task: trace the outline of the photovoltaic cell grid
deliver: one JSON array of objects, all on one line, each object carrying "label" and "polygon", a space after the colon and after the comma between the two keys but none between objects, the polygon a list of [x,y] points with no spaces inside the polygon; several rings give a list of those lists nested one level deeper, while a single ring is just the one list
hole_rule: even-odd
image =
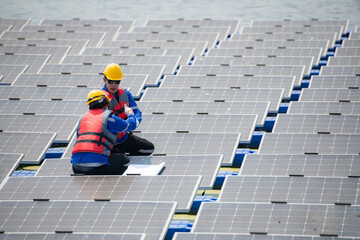
[{"label": "photovoltaic cell grid", "polygon": [[11,65],[3,64],[1,65],[0,66],[0,70],[1,74],[3,77],[0,82],[0,85],[9,85],[12,83],[13,83],[20,73],[24,73],[28,68],[28,65]]},{"label": "photovoltaic cell grid", "polygon": [[144,121],[142,123],[134,132],[148,133],[155,132],[168,132],[174,133],[178,132],[195,133],[241,133],[240,141],[245,142],[250,142],[254,131],[257,120],[257,115],[193,115],[180,113],[182,114],[143,114]]},{"label": "photovoltaic cell grid", "polygon": [[310,80],[309,88],[355,88],[360,87],[360,76],[315,76],[315,75],[311,77],[311,82]]},{"label": "photovoltaic cell grid", "polygon": [[203,43],[207,42],[209,43],[209,47],[214,47],[216,43],[219,38],[219,34],[217,33],[191,33],[187,34],[175,33],[156,33],[158,34],[153,33],[149,34],[150,33],[136,33],[130,32],[132,33],[123,33],[119,35],[116,39],[116,41],[131,41],[129,40],[136,41],[158,41],[162,42],[171,41],[177,42],[190,41],[204,42]]},{"label": "photovoltaic cell grid", "polygon": [[284,93],[283,97],[290,98],[295,84],[295,76],[223,76],[209,76],[187,75],[180,76],[178,75],[168,75],[163,78],[160,87],[163,88],[226,88],[234,89],[243,88],[257,88],[261,89],[270,88],[284,88]]},{"label": "photovoltaic cell grid", "polygon": [[[165,169],[161,173],[162,176],[188,176],[201,175],[202,177],[199,187],[199,189],[212,189],[223,159],[223,155],[170,155],[166,156],[129,156],[130,160],[132,164],[145,164],[147,165],[165,163]],[[70,161],[71,153],[69,154],[63,154],[70,158],[52,159],[46,159],[41,165],[36,174],[36,176],[68,176],[73,174]]]},{"label": "photovoltaic cell grid", "polygon": [[56,26],[50,25],[27,25],[22,28],[22,31],[29,32],[33,31],[36,32],[89,32],[106,32],[106,34],[104,38],[104,40],[111,40],[117,36],[121,29],[121,26],[117,25],[107,26],[97,26],[95,25],[91,26],[69,25],[63,26],[65,25],[54,25]]},{"label": "photovoltaic cell grid", "polygon": [[335,133],[344,134],[360,134],[360,116],[352,115],[300,115],[282,114],[277,117],[272,133],[324,133],[331,134]]},{"label": "photovoltaic cell grid", "polygon": [[281,65],[286,66],[284,65],[295,66],[305,66],[304,74],[310,74],[311,69],[314,64],[314,57],[274,57],[256,56],[250,57],[252,56],[236,57],[211,57],[207,56],[205,57],[195,57],[192,63],[193,66],[207,65],[228,66],[248,65],[263,66],[270,66],[270,65],[274,66]]},{"label": "photovoltaic cell grid", "polygon": [[360,134],[278,134],[274,133],[270,134],[265,133],[260,144],[258,152],[260,154],[360,154]]},{"label": "photovoltaic cell grid", "polygon": [[[247,234],[251,233],[270,234],[320,236],[347,237],[360,237],[360,231],[358,227],[360,223],[358,215],[360,208],[359,206],[318,205],[288,204],[243,203],[205,203],[201,205],[197,218],[193,227],[193,232],[233,233],[243,233]],[[228,217],[229,213],[231,213],[231,217]]]},{"label": "photovoltaic cell grid", "polygon": [[230,41],[220,41],[219,46],[219,48],[322,48],[323,52],[322,53],[323,56],[325,56],[328,50],[329,46],[329,40],[296,40],[292,41],[284,40],[264,40],[266,41],[243,40],[235,41],[237,40],[234,40]]},{"label": "photovoltaic cell grid", "polygon": [[282,97],[283,97],[284,90],[279,88],[275,89],[207,89],[200,89],[194,88],[190,89],[178,88],[146,88],[142,97],[140,101],[185,101],[183,102],[192,101],[213,101],[217,102],[238,101],[270,101],[270,111],[278,111]]},{"label": "photovoltaic cell grid", "polygon": [[[208,115],[216,114],[254,114],[258,115],[257,121],[257,125],[264,125],[265,119],[267,115],[270,104],[270,102],[250,102],[252,101],[246,102],[158,102],[154,101],[150,102],[145,102],[139,101],[137,103],[139,108],[143,113],[162,114],[175,114],[179,113],[186,114],[210,114]],[[1,105],[1,99],[0,102]]]},{"label": "photovoltaic cell grid", "polygon": [[305,177],[285,177],[263,176],[227,176],[221,190],[218,201],[223,202],[236,202],[259,203],[288,203],[311,204],[326,204],[359,205],[360,202],[359,191],[358,192],[360,182],[359,178],[355,178]]},{"label": "photovoltaic cell grid", "polygon": [[240,20],[227,20],[207,19],[200,20],[184,19],[180,19],[172,20],[174,19],[169,19],[167,20],[147,20],[145,24],[145,26],[158,26],[169,27],[167,26],[173,27],[177,26],[200,27],[206,27],[225,26],[229,26],[231,27],[230,31],[231,33],[235,31],[238,27],[240,23]]},{"label": "photovoltaic cell grid", "polygon": [[352,39],[354,40],[348,39],[344,39],[342,43],[342,46],[340,47],[345,48],[350,48],[359,47],[360,45],[360,39]]},{"label": "photovoltaic cell grid", "polygon": [[5,183],[7,179],[11,174],[17,167],[24,156],[23,154],[1,153],[0,154],[0,162],[1,166],[0,171],[0,186],[3,187],[1,186]]},{"label": "photovoltaic cell grid", "polygon": [[6,54],[4,55],[11,54],[46,54],[51,55],[47,62],[55,64],[56,63],[60,63],[62,58],[68,53],[71,47],[67,46],[0,46],[0,52]]},{"label": "photovoltaic cell grid", "polygon": [[320,75],[345,75],[356,76],[360,76],[360,67],[358,66],[323,66],[320,71]]},{"label": "photovoltaic cell grid", "polygon": [[40,162],[45,153],[52,143],[56,137],[56,133],[36,133],[24,132],[20,133],[14,132],[0,132],[0,142],[2,143],[0,146],[0,153],[19,153],[24,154],[24,158],[21,161],[21,163],[26,164],[35,164]]},{"label": "photovoltaic cell grid", "polygon": [[121,26],[120,32],[127,32],[135,23],[135,21],[129,20],[114,20],[100,19],[96,20],[92,19],[62,19],[64,20],[56,19],[44,19],[38,24],[43,25],[64,26],[81,25],[85,27],[94,26]]},{"label": "photovoltaic cell grid", "polygon": [[329,114],[333,115],[346,114],[351,114],[360,115],[360,102],[291,102],[288,109],[287,113],[290,114]]},{"label": "photovoltaic cell grid", "polygon": [[0,55],[0,64],[3,65],[27,65],[28,67],[25,72],[28,73],[37,73],[45,63],[47,63],[51,57],[51,55],[39,55],[41,54],[27,55],[23,54],[17,55]]},{"label": "photovoltaic cell grid", "polygon": [[208,42],[188,41],[184,41],[180,42],[176,41],[167,41],[163,42],[155,41],[142,41],[138,42],[134,41],[129,41],[123,40],[125,41],[103,41],[100,46],[102,48],[153,48],[168,49],[166,50],[175,49],[194,48],[195,49],[194,56],[198,56],[202,55],[205,51],[209,44]]},{"label": "photovoltaic cell grid", "polygon": [[303,33],[336,33],[337,35],[337,39],[340,40],[341,36],[344,31],[342,26],[283,26],[279,27],[279,26],[274,27],[270,26],[254,26],[246,27],[247,26],[243,27],[239,30],[240,34],[266,33],[267,34],[288,33],[302,34]]},{"label": "photovoltaic cell grid", "polygon": [[345,56],[341,57],[329,57],[329,59],[327,65],[328,66],[359,66],[360,64],[360,56]]},{"label": "photovoltaic cell grid", "polygon": [[80,33],[74,32],[34,32],[12,31],[8,32],[4,32],[2,36],[1,37],[2,39],[25,40],[81,40],[89,40],[88,46],[86,47],[97,47],[101,40],[103,40],[106,34],[105,32],[78,32]]},{"label": "photovoltaic cell grid", "polygon": [[186,34],[189,33],[218,33],[219,35],[219,40],[224,40],[229,36],[231,27],[223,26],[207,26],[205,27],[199,26],[150,26],[147,26],[143,27],[135,27],[132,32],[137,32],[158,33],[163,33],[170,32]]},{"label": "photovoltaic cell grid", "polygon": [[360,33],[358,30],[357,32],[353,32],[349,35],[349,39],[352,40],[359,40],[360,38]]},{"label": "photovoltaic cell grid", "polygon": [[317,89],[306,88],[301,91],[299,101],[312,101],[310,102],[317,101],[341,101],[339,102],[347,101],[354,101],[356,102],[360,101],[360,90],[357,88],[353,89],[337,88],[330,88],[326,89],[317,88]]},{"label": "photovoltaic cell grid", "polygon": [[360,56],[360,47],[358,46],[356,47],[339,48],[336,49],[335,54],[336,57],[345,56]]},{"label": "photovoltaic cell grid", "polygon": [[119,55],[119,56],[123,55],[136,56],[136,55],[141,56],[163,56],[167,50],[163,49],[156,49],[148,48],[150,49],[144,48],[101,48],[95,47],[93,48],[85,48],[83,52],[82,51],[82,55],[88,55],[109,56],[115,56]]},{"label": "photovoltaic cell grid", "polygon": [[32,19],[13,19],[1,18],[0,21],[0,25],[11,25],[12,27],[11,29],[12,31],[19,30],[24,26],[29,24],[31,20]]},{"label": "photovoltaic cell grid", "polygon": [[244,34],[234,34],[230,37],[232,41],[247,40],[261,41],[268,40],[285,40],[289,41],[308,40],[329,40],[329,45],[330,47],[334,46],[337,38],[337,34],[335,33],[308,33],[298,34],[284,33],[268,34],[264,33],[246,34],[242,33]]},{"label": "photovoltaic cell grid", "polygon": [[1,44],[5,46],[70,46],[71,48],[68,54],[80,54],[81,50],[89,43],[89,40],[79,40],[75,39],[69,40],[54,40],[48,39],[44,40],[36,39],[25,40],[11,39],[4,39],[0,38],[0,44]]},{"label": "photovoltaic cell grid", "polygon": [[[104,85],[103,76],[100,76],[97,74],[88,75],[84,74],[69,75],[65,74],[45,74],[47,73],[39,74],[28,74],[20,74],[18,78],[14,82],[11,86],[19,86],[58,87],[66,86],[88,88],[96,88],[101,89]],[[148,75],[126,75],[121,82],[121,86],[128,89],[131,89],[131,92],[134,97],[140,97],[141,92],[145,85]]]},{"label": "photovoltaic cell grid", "polygon": [[118,63],[121,67],[124,65],[143,65],[141,64],[147,65],[151,64],[156,65],[166,65],[164,72],[164,74],[173,74],[180,63],[181,56],[113,56],[109,56],[89,55],[85,56],[79,55],[68,55],[63,59],[62,64],[84,64],[82,65],[90,64],[94,64],[113,63],[111,62]]},{"label": "photovoltaic cell grid", "polygon": [[105,176],[80,176],[74,177],[67,176],[63,177],[23,177],[9,178],[0,191],[0,200],[21,200],[48,199],[52,201],[59,200],[94,200],[123,201],[174,201],[178,203],[177,208],[177,212],[188,212],[191,207],[193,199],[196,193],[201,180],[201,176]]},{"label": "photovoltaic cell grid", "polygon": [[86,106],[86,102],[83,98],[82,100],[64,100],[60,101],[40,100],[0,100],[0,114],[20,114],[29,115],[48,114],[52,115],[63,114],[69,115],[70,114],[85,114],[88,110],[88,106]]},{"label": "photovoltaic cell grid", "polygon": [[21,100],[25,99],[32,100],[38,99],[47,100],[51,100],[60,101],[64,99],[72,99],[85,101],[89,92],[93,89],[89,88],[85,88],[77,87],[78,88],[70,87],[29,87],[15,86],[17,87],[9,86],[0,86],[0,99],[6,99]]},{"label": "photovoltaic cell grid", "polygon": [[76,233],[145,233],[148,239],[162,239],[165,235],[168,225],[175,210],[176,203],[172,202],[145,202],[105,201],[36,201],[32,202],[26,201],[0,201],[0,208],[3,216],[0,220],[0,230],[7,232],[55,232],[72,231]]},{"label": "photovoltaic cell grid", "polygon": [[336,177],[340,177],[344,178],[351,177],[360,177],[360,155],[326,155],[326,153],[323,155],[284,155],[276,154],[272,155],[260,154],[249,154],[245,155],[239,175],[244,176],[251,175],[262,176],[293,176]]},{"label": "photovoltaic cell grid", "polygon": [[321,56],[322,48],[287,48],[283,49],[273,48],[258,48],[250,49],[228,48],[212,48],[208,50],[207,56],[214,57],[233,57],[254,56],[277,57],[290,57],[294,56],[299,57],[299,56],[304,57],[314,57],[314,64],[318,64],[320,60]]},{"label": "photovoltaic cell grid", "polygon": [[18,115],[0,114],[0,130],[8,132],[44,132],[57,133],[56,137],[54,142],[69,142],[74,132],[79,120],[82,115]]},{"label": "photovoltaic cell grid", "polygon": [[[51,64],[46,64],[40,71],[40,73],[47,73],[70,74],[97,74],[101,75],[104,70],[106,66],[105,64],[93,65],[83,65],[63,64],[59,65]],[[146,74],[150,76],[148,77],[146,84],[149,85],[157,86],[157,85],[165,69],[165,65],[146,65],[122,65],[121,67],[123,72],[125,76],[130,74],[135,75],[142,75]]]},{"label": "photovoltaic cell grid", "polygon": [[13,239],[24,240],[34,239],[41,240],[51,240],[55,239],[62,240],[96,240],[100,239],[105,240],[112,240],[116,239],[121,240],[145,240],[145,234],[134,234],[126,233],[128,234],[123,233],[119,234],[96,234],[88,233],[84,234],[76,233],[2,233],[1,238],[3,240],[9,240]]}]

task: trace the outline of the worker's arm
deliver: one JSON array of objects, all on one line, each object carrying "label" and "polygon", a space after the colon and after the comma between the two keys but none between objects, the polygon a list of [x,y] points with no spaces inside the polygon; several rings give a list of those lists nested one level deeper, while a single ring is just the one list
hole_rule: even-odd
[{"label": "worker's arm", "polygon": [[142,120],[142,113],[138,107],[137,104],[134,99],[131,93],[129,92],[131,91],[126,90],[126,94],[128,95],[129,102],[129,106],[133,111],[136,118],[139,123],[140,124]]},{"label": "worker's arm", "polygon": [[129,132],[135,130],[137,125],[135,116],[133,115],[135,114],[129,114],[127,119],[125,120],[122,119],[112,114],[113,115],[110,115],[108,119],[107,128],[110,132],[114,133],[123,132]]}]

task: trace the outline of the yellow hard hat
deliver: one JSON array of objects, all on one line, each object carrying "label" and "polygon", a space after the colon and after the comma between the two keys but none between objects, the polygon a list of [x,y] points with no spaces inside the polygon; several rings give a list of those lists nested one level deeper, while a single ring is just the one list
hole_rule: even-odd
[{"label": "yellow hard hat", "polygon": [[91,90],[88,95],[87,98],[87,105],[92,104],[101,103],[104,99],[108,99],[109,101],[109,99],[105,94],[105,93],[100,90]]},{"label": "yellow hard hat", "polygon": [[112,63],[107,65],[103,73],[107,79],[112,80],[119,81],[123,79],[123,74],[121,70],[119,65],[114,63]]}]

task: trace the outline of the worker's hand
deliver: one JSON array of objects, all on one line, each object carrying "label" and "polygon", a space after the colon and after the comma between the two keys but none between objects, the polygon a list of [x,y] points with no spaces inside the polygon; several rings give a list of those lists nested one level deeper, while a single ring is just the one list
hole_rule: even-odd
[{"label": "worker's hand", "polygon": [[124,107],[125,113],[127,116],[128,116],[132,114],[133,116],[134,114],[133,110],[129,107],[128,107],[126,103]]}]

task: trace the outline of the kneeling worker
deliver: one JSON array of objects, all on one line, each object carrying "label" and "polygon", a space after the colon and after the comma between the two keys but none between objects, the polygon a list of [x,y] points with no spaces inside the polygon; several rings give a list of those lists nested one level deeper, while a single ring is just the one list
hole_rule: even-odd
[{"label": "kneeling worker", "polygon": [[87,104],[89,107],[89,111],[80,119],[77,131],[77,139],[73,149],[71,161],[74,173],[93,175],[116,175],[121,174],[127,169],[124,165],[129,162],[128,158],[126,155],[119,153],[111,153],[113,146],[117,139],[117,133],[124,132],[133,131],[137,125],[133,110],[126,105],[124,108],[124,112],[127,116],[126,121],[120,118],[115,116],[112,111],[107,109],[110,103],[110,99],[101,90],[92,90],[87,97]]}]

